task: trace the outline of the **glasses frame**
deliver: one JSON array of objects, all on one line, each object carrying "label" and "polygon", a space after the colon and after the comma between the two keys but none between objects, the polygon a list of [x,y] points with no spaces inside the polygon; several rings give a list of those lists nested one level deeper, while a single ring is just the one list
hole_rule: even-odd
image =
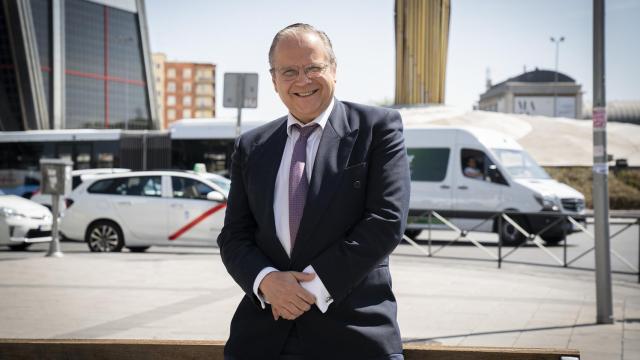
[{"label": "glasses frame", "polygon": [[[273,68],[270,69],[271,74],[281,78],[282,80],[287,81],[292,81],[298,79],[301,73],[300,67],[296,66],[285,66],[287,67]],[[327,70],[330,66],[330,64],[322,63],[315,63],[303,67],[303,71],[302,72],[306,78],[311,79],[317,78],[323,75]],[[295,71],[295,75],[284,75],[284,72],[291,71],[289,70]],[[314,70],[315,68],[319,68],[319,70]]]}]

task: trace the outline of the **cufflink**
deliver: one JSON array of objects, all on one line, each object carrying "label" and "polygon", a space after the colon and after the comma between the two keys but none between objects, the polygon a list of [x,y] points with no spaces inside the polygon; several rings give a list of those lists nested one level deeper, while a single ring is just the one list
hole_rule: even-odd
[{"label": "cufflink", "polygon": [[361,187],[361,183],[360,181],[356,181],[353,183],[353,187],[357,189],[359,189]]},{"label": "cufflink", "polygon": [[331,296],[327,296],[325,299],[325,303],[326,302],[332,301],[332,297]]}]

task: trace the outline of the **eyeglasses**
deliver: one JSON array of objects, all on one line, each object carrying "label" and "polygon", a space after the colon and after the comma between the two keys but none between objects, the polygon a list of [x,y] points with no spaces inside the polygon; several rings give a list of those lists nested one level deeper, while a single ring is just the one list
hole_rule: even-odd
[{"label": "eyeglasses", "polygon": [[[286,81],[291,81],[297,79],[300,74],[300,67],[285,67],[281,68],[273,68],[269,70]],[[312,64],[303,68],[303,72],[307,78],[311,79],[320,77],[326,70],[330,66],[326,64]]]}]

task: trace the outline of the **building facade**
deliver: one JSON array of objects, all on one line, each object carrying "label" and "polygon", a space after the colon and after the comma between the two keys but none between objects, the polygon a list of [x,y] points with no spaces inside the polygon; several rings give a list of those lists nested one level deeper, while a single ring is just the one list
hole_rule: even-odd
[{"label": "building facade", "polygon": [[26,1],[0,0],[0,131],[13,131],[59,129],[101,129],[105,128],[128,129],[156,129],[160,127],[156,111],[144,0],[34,0]]},{"label": "building facade", "polygon": [[480,95],[480,99],[478,103],[478,109],[488,111],[556,117],[581,118],[582,110],[582,96],[581,85],[576,83],[574,79],[564,74],[552,71],[535,69],[494,85],[488,79],[486,92]]},{"label": "building facade", "polygon": [[172,62],[167,60],[166,55],[156,52],[153,56],[156,87],[156,95],[158,99],[158,111],[161,115],[163,129],[168,128],[169,124],[177,120],[192,118],[215,118],[215,65],[204,63]]}]

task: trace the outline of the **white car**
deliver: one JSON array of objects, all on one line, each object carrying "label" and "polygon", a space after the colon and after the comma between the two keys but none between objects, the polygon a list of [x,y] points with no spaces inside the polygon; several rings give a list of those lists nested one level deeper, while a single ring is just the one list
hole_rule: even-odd
[{"label": "white car", "polygon": [[52,213],[45,207],[27,199],[13,195],[0,195],[0,245],[4,246],[8,246],[13,250],[24,250],[33,243],[40,242],[51,242]]},{"label": "white car", "polygon": [[[72,184],[71,188],[74,189],[83,182],[96,177],[100,175],[120,173],[132,171],[130,169],[118,168],[97,168],[95,169],[89,169],[73,170],[71,174],[72,176]],[[51,210],[52,208],[52,196],[47,194],[42,194],[38,189],[32,196],[30,200],[45,206]],[[60,197],[59,211],[63,212],[66,207],[66,203],[64,198]]]},{"label": "white car", "polygon": [[91,251],[98,252],[106,252],[119,251],[124,247],[137,252],[146,250],[151,246],[172,246],[176,245],[197,246],[213,246],[224,222],[224,216],[230,181],[218,175],[206,173],[197,173],[177,171],[139,171],[118,174],[104,175],[85,181],[74,190],[68,198],[69,206],[61,220],[60,228],[66,239],[86,241]]}]

